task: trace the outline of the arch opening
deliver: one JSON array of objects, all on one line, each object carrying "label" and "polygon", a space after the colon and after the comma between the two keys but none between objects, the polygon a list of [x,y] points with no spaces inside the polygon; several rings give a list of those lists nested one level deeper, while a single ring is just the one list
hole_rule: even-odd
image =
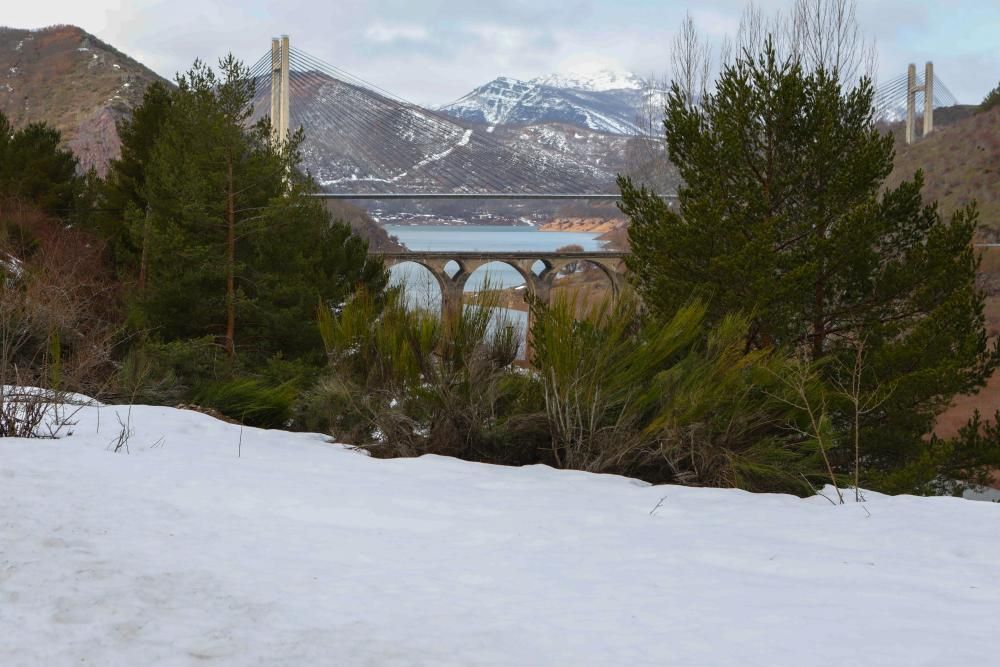
[{"label": "arch opening", "polygon": [[490,327],[494,328],[507,324],[513,325],[519,338],[518,358],[524,358],[528,319],[527,304],[524,298],[528,278],[521,268],[512,263],[503,261],[491,261],[480,266],[470,273],[463,289],[463,303],[466,308],[486,302],[483,296],[486,290],[492,290],[497,309],[490,317]]},{"label": "arch opening", "polygon": [[464,271],[463,265],[458,260],[450,260],[445,265],[443,269],[448,278],[453,279]]},{"label": "arch opening", "polygon": [[440,279],[431,268],[417,261],[405,261],[394,264],[389,270],[389,286],[400,286],[404,288],[406,305],[410,308],[425,309],[434,312],[440,312],[442,303],[443,286]]},{"label": "arch opening", "polygon": [[582,316],[589,310],[605,301],[617,298],[619,289],[618,276],[614,273],[614,269],[601,262],[582,259],[567,263],[556,271],[552,285],[551,296],[552,300],[566,298],[576,301],[578,315]]}]

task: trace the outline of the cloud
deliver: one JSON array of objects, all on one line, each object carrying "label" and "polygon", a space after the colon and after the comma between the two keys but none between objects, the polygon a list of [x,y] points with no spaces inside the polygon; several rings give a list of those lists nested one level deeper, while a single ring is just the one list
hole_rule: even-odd
[{"label": "cloud", "polygon": [[429,40],[430,34],[424,26],[418,25],[403,25],[399,24],[393,25],[381,23],[374,23],[365,30],[365,39],[378,44],[386,44],[400,42],[423,42]]},{"label": "cloud", "polygon": [[[38,27],[55,23],[75,23],[168,77],[187,68],[197,56],[211,63],[230,51],[251,64],[268,51],[270,36],[287,33],[297,47],[406,98],[425,104],[443,103],[500,74],[530,79],[582,60],[602,60],[644,73],[665,73],[670,40],[688,7],[701,30],[714,42],[736,29],[745,0],[505,0],[474,2],[467,0],[186,0],[46,0],[42,2],[7,2],[1,20],[17,27]],[[962,101],[976,102],[1000,80],[1000,57],[993,32],[1000,23],[1000,9],[994,0],[942,4],[924,0],[858,0],[859,17],[867,33],[877,38],[883,80],[905,71],[906,63],[936,60],[939,75]],[[765,13],[787,8],[792,0],[756,0]]]}]

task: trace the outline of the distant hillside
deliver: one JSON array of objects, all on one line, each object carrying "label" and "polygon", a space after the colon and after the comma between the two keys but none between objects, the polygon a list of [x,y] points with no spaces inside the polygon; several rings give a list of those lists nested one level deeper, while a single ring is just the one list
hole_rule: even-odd
[{"label": "distant hillside", "polygon": [[627,147],[634,138],[623,135],[583,129],[578,126],[554,122],[517,126],[497,126],[491,134],[497,139],[520,151],[529,153],[543,151],[559,155],[572,162],[603,172],[608,184],[612,183],[615,175],[629,169],[626,160]]},{"label": "distant hillside", "polygon": [[974,114],[951,112],[959,119],[943,127],[938,123],[939,113],[935,113],[936,129],[931,135],[908,146],[897,140],[897,154],[893,173],[889,176],[888,185],[895,185],[905,179],[911,178],[918,169],[922,169],[926,179],[925,198],[938,201],[942,210],[946,215],[974,199],[979,203],[982,227],[979,241],[1000,242],[1000,107],[988,112]]},{"label": "distant hillside", "polygon": [[[591,141],[582,134],[577,138],[573,131],[552,131],[546,141],[532,141],[527,137],[506,137],[433,111],[391,100],[369,89],[346,83],[317,71],[303,72],[292,70],[290,85],[292,127],[303,126],[307,132],[302,152],[304,164],[324,188],[332,192],[367,192],[514,191],[591,192],[611,189],[615,172],[598,164],[603,158],[603,152],[595,159],[581,159]],[[256,116],[269,113],[269,87],[265,81],[258,88]],[[567,150],[568,144],[580,144],[580,150]]]},{"label": "distant hillside", "polygon": [[390,235],[383,227],[373,220],[369,214],[362,208],[348,202],[339,200],[327,200],[326,205],[333,219],[348,223],[356,234],[367,241],[370,250],[378,252],[388,252],[405,250],[405,246],[394,236]]},{"label": "distant hillside", "polygon": [[153,81],[163,79],[146,67],[79,28],[67,25],[35,30],[26,30],[0,27],[0,109],[17,128],[34,121],[46,121],[61,131],[67,144],[79,158],[84,168],[94,167],[103,173],[108,161],[118,155],[120,146],[115,125],[117,120],[127,115],[141,101],[144,90]]},{"label": "distant hillside", "polygon": [[[993,243],[1000,242],[1000,108],[974,114],[969,106],[935,111],[935,133],[908,146],[902,143],[901,133],[897,132],[897,153],[894,170],[888,181],[891,186],[911,177],[918,168],[925,173],[925,200],[937,200],[945,216],[974,199],[979,205],[981,226],[977,241]],[[942,437],[953,436],[978,408],[984,418],[991,419],[1000,405],[1000,373],[996,373],[985,388],[976,395],[956,397],[952,406],[939,417],[935,430]],[[1000,248],[984,248],[978,285],[986,292],[986,326],[990,337],[1000,336]]]}]

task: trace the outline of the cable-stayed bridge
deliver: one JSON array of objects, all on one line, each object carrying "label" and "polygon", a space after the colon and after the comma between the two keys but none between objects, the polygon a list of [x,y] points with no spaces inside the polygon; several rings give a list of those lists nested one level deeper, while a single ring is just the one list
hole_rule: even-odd
[{"label": "cable-stayed bridge", "polygon": [[[912,85],[908,80],[908,74],[903,74],[881,84],[876,88],[875,103],[877,115],[886,120],[905,120],[907,108],[908,87]],[[932,108],[946,107],[958,105],[959,102],[940,78],[933,74],[931,69],[932,93]],[[926,85],[926,70],[915,77],[915,85],[921,87]],[[927,107],[923,99],[925,94],[922,90],[918,93],[922,108]]]},{"label": "cable-stayed bridge", "polygon": [[[256,80],[255,117],[270,116],[281,137],[287,129],[305,128],[307,138],[303,148],[304,162],[330,198],[379,200],[382,207],[394,200],[418,199],[477,200],[481,212],[484,200],[535,198],[551,200],[580,199],[615,199],[614,173],[539,147],[529,151],[499,140],[489,128],[469,124],[415,104],[305,52],[289,46],[286,38],[272,45],[272,51],[251,66],[251,76]],[[390,264],[420,264],[438,285],[443,315],[450,316],[461,308],[470,275],[488,264],[499,262],[512,268],[523,281],[527,293],[547,301],[560,270],[571,262],[588,261],[608,277],[613,291],[618,284],[622,253],[594,252],[485,252],[481,250],[383,253]],[[917,78],[913,69],[876,89],[877,114],[888,120],[908,119],[911,128],[917,95],[930,96],[923,109],[956,104],[955,98],[928,66],[924,78]],[[408,211],[422,212],[421,203],[408,202]]]},{"label": "cable-stayed bridge", "polygon": [[[304,149],[304,161],[324,190],[334,193],[366,194],[379,193],[566,193],[583,194],[610,193],[614,175],[592,166],[584,165],[557,152],[540,150],[529,154],[495,138],[485,128],[468,126],[437,111],[423,108],[293,47],[288,50],[288,128],[305,127],[307,139]],[[272,59],[269,53],[250,68],[256,80],[255,117],[271,114],[272,84]]]},{"label": "cable-stayed bridge", "polygon": [[[541,144],[518,144],[498,138],[490,128],[468,124],[440,112],[424,108],[288,44],[287,37],[250,67],[256,81],[255,118],[270,114],[277,127],[305,128],[304,162],[325,192],[346,196],[371,197],[376,194],[447,195],[503,194],[508,196],[583,195],[613,198],[615,174],[623,169],[612,160],[586,160]],[[925,118],[936,107],[957,104],[954,96],[928,65],[931,83],[928,87],[926,75],[916,76],[912,70],[877,87],[876,108],[879,116],[890,121],[904,120],[918,97],[931,92],[931,100],[923,104]],[[925,134],[931,125],[925,120]]]}]

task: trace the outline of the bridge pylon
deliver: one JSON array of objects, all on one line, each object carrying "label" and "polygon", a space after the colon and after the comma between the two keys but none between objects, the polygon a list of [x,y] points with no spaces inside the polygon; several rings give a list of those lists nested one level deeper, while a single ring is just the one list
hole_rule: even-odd
[{"label": "bridge pylon", "polygon": [[933,84],[934,78],[932,62],[926,62],[925,67],[924,84],[917,84],[916,65],[912,63],[908,65],[907,87],[906,134],[905,133],[906,144],[912,144],[915,140],[915,125],[916,95],[919,91],[924,93],[923,129],[922,137],[928,136],[933,130]]},{"label": "bridge pylon", "polygon": [[271,102],[270,115],[274,142],[284,141],[287,139],[289,124],[290,95],[289,60],[289,35],[284,35],[279,38],[272,38],[271,49]]}]

